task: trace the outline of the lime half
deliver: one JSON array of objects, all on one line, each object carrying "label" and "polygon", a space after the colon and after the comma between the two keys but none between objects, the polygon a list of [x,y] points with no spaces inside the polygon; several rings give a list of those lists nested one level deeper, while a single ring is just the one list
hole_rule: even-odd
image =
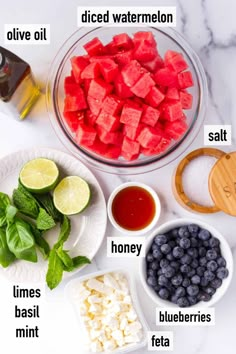
[{"label": "lime half", "polygon": [[70,176],[63,179],[57,186],[54,191],[53,198],[55,207],[64,215],[70,215],[77,214],[83,211],[88,205],[90,200],[91,192],[88,183],[83,179],[77,176]]},{"label": "lime half", "polygon": [[44,158],[36,158],[26,163],[23,167],[21,171],[19,176],[21,184],[30,191],[37,193],[43,193],[47,192],[51,190],[56,186],[59,176],[59,171],[54,161]]}]

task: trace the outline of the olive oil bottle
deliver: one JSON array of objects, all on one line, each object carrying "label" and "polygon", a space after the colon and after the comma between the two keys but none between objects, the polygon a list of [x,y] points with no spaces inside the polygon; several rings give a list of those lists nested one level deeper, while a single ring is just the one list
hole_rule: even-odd
[{"label": "olive oil bottle", "polygon": [[30,65],[20,58],[11,52],[0,46],[0,98],[6,105],[9,110],[20,119],[23,120],[28,114],[38,98],[40,94],[40,90],[35,81],[32,74],[31,70]]}]

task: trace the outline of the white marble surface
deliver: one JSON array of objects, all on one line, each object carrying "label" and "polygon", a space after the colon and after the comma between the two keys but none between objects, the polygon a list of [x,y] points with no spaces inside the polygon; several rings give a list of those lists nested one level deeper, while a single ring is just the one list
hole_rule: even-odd
[{"label": "white marble surface", "polygon": [[[144,4],[152,5],[177,5],[178,22],[177,29],[186,37],[201,59],[207,75],[209,88],[209,103],[205,123],[214,124],[232,124],[233,140],[234,145],[230,148],[235,149],[236,131],[235,117],[236,111],[235,94],[236,72],[235,68],[236,56],[236,25],[235,18],[236,4],[234,0],[197,0],[193,1],[183,0],[173,1],[150,0]],[[11,46],[10,49],[24,58],[31,64],[33,71],[44,88],[50,63],[65,39],[76,30],[76,5],[95,5],[96,1],[57,0],[33,2],[29,0],[10,0],[1,4],[0,27],[3,34],[3,23],[51,23],[51,44],[47,46]],[[195,327],[191,328],[183,327],[170,327],[166,328],[174,331],[175,340],[174,347],[174,354],[222,354],[235,354],[235,344],[234,340],[236,311],[235,303],[236,283],[236,275],[234,275],[232,283],[226,295],[216,306],[216,325],[212,327]],[[42,337],[38,340],[19,343],[14,342],[19,354],[30,353],[33,347],[34,353],[61,354],[68,350],[83,354],[80,344],[77,340],[77,323],[72,310],[64,297],[63,292],[66,281],[64,281],[59,288],[52,293],[46,291],[46,301],[45,310],[42,316]],[[106,199],[113,189],[123,181],[136,180],[150,184],[158,193],[161,199],[162,206],[161,223],[174,218],[185,217],[194,217],[204,220],[213,225],[224,234],[232,248],[236,262],[236,240],[235,231],[236,223],[234,218],[221,213],[206,216],[200,215],[193,215],[179,206],[173,196],[171,189],[171,177],[177,161],[161,169],[147,174],[122,177],[109,175],[93,170],[102,186]],[[46,109],[44,96],[32,112],[31,118],[22,123],[0,113],[0,157],[20,149],[38,146],[43,146],[66,150],[56,136],[50,124]],[[152,330],[159,330],[155,325],[155,305],[147,296],[139,281],[138,261],[123,259],[111,260],[106,257],[106,244],[105,239],[92,265],[86,268],[82,273],[116,266],[130,269],[136,280],[141,305],[148,323]],[[6,279],[2,278],[0,288],[0,309],[1,313],[0,326],[0,341],[12,339],[11,327],[6,322],[13,318],[13,308],[9,299],[11,285]],[[188,150],[203,146],[203,128],[194,142]],[[142,1],[117,1],[113,5],[144,5]],[[118,235],[109,224],[106,235]],[[110,5],[111,1],[99,1],[100,5]],[[134,353],[148,353],[147,349],[143,349]],[[12,325],[17,326],[13,320]]]}]

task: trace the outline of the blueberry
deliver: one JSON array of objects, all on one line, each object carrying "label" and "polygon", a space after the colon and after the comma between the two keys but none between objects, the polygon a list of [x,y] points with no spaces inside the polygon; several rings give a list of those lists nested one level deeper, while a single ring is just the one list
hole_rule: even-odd
[{"label": "blueberry", "polygon": [[186,249],[190,248],[191,244],[191,242],[188,238],[184,237],[182,238],[181,238],[179,242],[179,246],[184,249]]},{"label": "blueberry", "polygon": [[147,279],[148,286],[149,284],[152,288],[153,287],[157,285],[157,279],[153,276],[149,276]]},{"label": "blueberry", "polygon": [[187,297],[190,304],[190,306],[191,306],[195,305],[198,301],[196,296],[189,296]]},{"label": "blueberry", "polygon": [[171,232],[172,237],[177,238],[178,234],[178,229],[173,229]]},{"label": "blueberry", "polygon": [[189,285],[187,288],[187,292],[189,296],[195,296],[199,293],[199,289],[198,285]]},{"label": "blueberry", "polygon": [[184,226],[180,227],[178,231],[178,235],[181,237],[183,237],[185,232],[188,232],[188,227],[187,226]]},{"label": "blueberry", "polygon": [[186,254],[182,256],[180,260],[181,264],[190,264],[192,259],[191,258],[188,254]]},{"label": "blueberry", "polygon": [[198,232],[199,230],[199,226],[195,224],[192,224],[188,225],[188,230],[191,234],[194,233],[194,234]]},{"label": "blueberry", "polygon": [[196,271],[197,275],[199,275],[201,277],[204,275],[205,267],[199,266]]},{"label": "blueberry", "polygon": [[167,267],[162,268],[163,273],[166,277],[167,278],[171,278],[173,277],[175,273],[175,269],[172,267],[168,265]]},{"label": "blueberry", "polygon": [[168,266],[170,262],[166,259],[164,257],[162,260],[161,258],[160,265],[161,268]]},{"label": "blueberry", "polygon": [[160,235],[155,236],[154,240],[155,244],[158,244],[156,245],[160,246],[167,243],[168,240],[167,239],[166,235],[163,234],[162,236],[162,234]]},{"label": "blueberry", "polygon": [[161,252],[166,255],[171,251],[171,246],[170,248],[169,244],[165,243],[167,244],[163,244],[160,249],[161,249]]},{"label": "blueberry", "polygon": [[175,270],[179,270],[180,266],[180,263],[176,261],[171,261],[170,264]]},{"label": "blueberry", "polygon": [[174,246],[173,252],[173,256],[178,259],[179,259],[184,255],[184,251],[181,247],[177,246],[175,248]]},{"label": "blueberry", "polygon": [[175,304],[177,304],[178,298],[176,295],[172,295],[171,298],[171,302]]},{"label": "blueberry", "polygon": [[203,246],[206,248],[210,247],[209,246],[209,241],[203,241]]},{"label": "blueberry", "polygon": [[201,281],[201,279],[199,275],[195,275],[193,276],[192,276],[191,280],[192,284],[197,285],[199,285]]},{"label": "blueberry", "polygon": [[190,285],[190,280],[186,277],[183,279],[182,286],[186,288]]},{"label": "blueberry", "polygon": [[193,259],[193,261],[191,262],[191,266],[194,270],[195,269],[199,266],[199,263],[197,259]]},{"label": "blueberry", "polygon": [[187,237],[186,238],[190,237],[190,234],[188,230],[183,233],[183,237]]},{"label": "blueberry", "polygon": [[178,286],[182,284],[183,278],[184,277],[180,274],[176,274],[176,275],[172,277],[171,282],[174,286]]},{"label": "blueberry", "polygon": [[201,291],[198,295],[198,300],[206,302],[210,300],[211,299],[211,295],[207,294],[207,293],[202,291],[202,293]]},{"label": "blueberry", "polygon": [[177,303],[179,307],[187,307],[189,306],[189,302],[187,298],[185,297],[180,297],[179,299],[178,297]]},{"label": "blueberry", "polygon": [[195,238],[191,237],[190,239],[191,243],[191,247],[196,248],[194,247],[198,247],[198,240]]},{"label": "blueberry", "polygon": [[201,229],[198,234],[198,238],[201,240],[206,241],[210,239],[211,235],[209,231],[205,229]]},{"label": "blueberry", "polygon": [[158,278],[158,284],[162,286],[166,286],[168,284],[168,280],[164,275],[160,275]]},{"label": "blueberry", "polygon": [[209,283],[209,281],[204,277],[201,278],[201,283],[199,284],[203,287],[206,287]]},{"label": "blueberry", "polygon": [[163,256],[160,250],[158,249],[154,249],[152,254],[153,254],[154,259],[161,260]]},{"label": "blueberry", "polygon": [[154,276],[155,275],[155,271],[152,269],[148,269],[147,271],[147,275],[150,276]]},{"label": "blueberry", "polygon": [[162,269],[160,269],[156,272],[157,274],[158,275],[162,275],[163,274]]},{"label": "blueberry", "polygon": [[184,297],[186,295],[186,291],[185,288],[180,286],[180,287],[177,288],[175,293],[176,297],[180,298],[178,297]]},{"label": "blueberry", "polygon": [[195,248],[192,247],[187,250],[187,254],[193,258],[197,258],[198,256],[198,250]]},{"label": "blueberry", "polygon": [[213,296],[215,294],[216,290],[215,288],[209,286],[204,289],[204,290],[208,295]]},{"label": "blueberry", "polygon": [[158,294],[159,291],[161,287],[160,285],[157,285],[153,287],[154,291]]},{"label": "blueberry", "polygon": [[169,296],[170,295],[168,290],[165,288],[161,288],[159,291],[158,295],[161,296],[159,297],[165,300],[167,300]]},{"label": "blueberry", "polygon": [[213,260],[212,260],[208,262],[207,265],[207,269],[211,271],[211,272],[215,272],[218,267],[217,262]]},{"label": "blueberry", "polygon": [[207,261],[208,260],[216,260],[217,258],[217,252],[213,249],[209,250],[208,250],[206,254]]},{"label": "blueberry", "polygon": [[222,284],[222,280],[217,278],[213,279],[210,283],[211,287],[215,289],[219,288]]},{"label": "blueberry", "polygon": [[208,282],[212,281],[215,277],[215,274],[209,270],[206,270],[204,273],[204,277]]},{"label": "blueberry", "polygon": [[187,273],[187,276],[190,278],[192,278],[196,273],[195,269],[192,269],[191,267],[191,271]]},{"label": "blueberry", "polygon": [[185,264],[181,265],[180,270],[180,271],[185,274],[186,274],[190,272],[191,271],[191,267],[189,266],[190,265]]},{"label": "blueberry", "polygon": [[154,270],[157,270],[159,267],[159,262],[155,260],[156,261],[154,261],[150,264],[150,268]]},{"label": "blueberry", "polygon": [[166,256],[166,259],[170,260],[168,261],[173,261],[175,259],[172,253],[168,253]]},{"label": "blueberry", "polygon": [[219,247],[220,243],[220,241],[215,237],[211,237],[209,241],[209,245],[211,248],[218,247]]},{"label": "blueberry", "polygon": [[199,256],[201,257],[205,257],[207,252],[207,251],[205,247],[200,247],[198,251]]},{"label": "blueberry", "polygon": [[199,259],[199,262],[200,266],[206,266],[207,262],[207,258],[205,257],[203,257]]},{"label": "blueberry", "polygon": [[172,250],[176,245],[176,242],[173,240],[169,241],[168,243]]},{"label": "blueberry", "polygon": [[229,272],[227,271],[229,270],[224,267],[220,267],[219,269],[218,267],[217,274],[217,278],[222,280],[228,277]]},{"label": "blueberry", "polygon": [[160,248],[159,247],[157,244],[153,243],[151,247],[152,251]]},{"label": "blueberry", "polygon": [[152,262],[154,259],[153,255],[151,254],[153,253],[148,253],[146,257],[147,262]]},{"label": "blueberry", "polygon": [[219,267],[226,267],[226,262],[225,258],[221,257],[220,256],[217,260],[217,263]]}]

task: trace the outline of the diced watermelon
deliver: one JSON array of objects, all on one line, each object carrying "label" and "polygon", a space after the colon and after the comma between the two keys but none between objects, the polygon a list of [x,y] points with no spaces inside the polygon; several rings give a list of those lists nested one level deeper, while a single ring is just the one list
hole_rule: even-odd
[{"label": "diced watermelon", "polygon": [[83,56],[75,56],[71,58],[71,63],[73,75],[77,83],[80,83],[81,79],[81,74],[82,72],[89,63],[89,60]]},{"label": "diced watermelon", "polygon": [[142,67],[137,60],[131,60],[130,63],[123,67],[121,71],[121,74],[126,85],[130,87],[131,87],[138,81],[141,76],[146,70],[147,69],[142,68]]},{"label": "diced watermelon", "polygon": [[133,39],[134,45],[139,44],[145,41],[145,42],[150,44],[154,46],[156,45],[156,42],[152,32],[148,31],[140,31],[135,33],[134,34]]},{"label": "diced watermelon", "polygon": [[155,148],[160,141],[162,137],[156,133],[155,129],[151,127],[144,127],[141,131],[138,137],[137,136],[137,140],[143,148]]},{"label": "diced watermelon", "polygon": [[165,53],[164,58],[164,62],[167,63],[169,61],[175,56],[181,53],[171,50],[167,50]]},{"label": "diced watermelon", "polygon": [[141,122],[151,126],[154,127],[156,124],[159,118],[160,114],[160,112],[156,109],[150,106],[146,106],[144,109],[144,112],[141,119]]},{"label": "diced watermelon", "polygon": [[157,71],[159,69],[164,67],[164,62],[160,55],[157,55],[153,60],[145,62],[142,62],[143,67],[144,67],[148,70],[153,73]]},{"label": "diced watermelon", "polygon": [[93,151],[94,153],[104,156],[106,154],[108,147],[108,145],[100,141],[100,140],[97,136],[93,144],[89,146],[89,149]]},{"label": "diced watermelon", "polygon": [[104,60],[107,59],[113,59],[114,56],[112,55],[104,55],[100,56],[102,55],[96,55],[98,56],[93,56],[89,58],[90,63],[99,62],[104,59]]},{"label": "diced watermelon", "polygon": [[88,96],[93,97],[93,98],[98,100],[101,101],[112,91],[113,88],[114,87],[100,79],[96,79],[92,80],[89,87]]},{"label": "diced watermelon", "polygon": [[89,146],[93,145],[94,142],[97,134],[96,130],[92,127],[91,126],[87,126],[84,124],[80,124],[76,133],[76,142],[80,145]]},{"label": "diced watermelon", "polygon": [[123,106],[123,101],[119,99],[116,95],[109,95],[104,99],[102,109],[103,111],[112,115],[116,115],[119,114]]},{"label": "diced watermelon", "polygon": [[165,98],[169,100],[179,100],[180,98],[179,92],[178,89],[173,87],[174,88],[168,87],[168,89],[167,89]]},{"label": "diced watermelon", "polygon": [[123,33],[113,36],[113,41],[116,46],[118,51],[128,50],[132,48],[133,47],[133,43],[130,37],[125,33]]},{"label": "diced watermelon", "polygon": [[89,110],[87,110],[85,116],[85,121],[88,126],[94,126],[95,123],[97,118],[97,115],[95,115]]},{"label": "diced watermelon", "polygon": [[64,112],[63,115],[65,119],[65,120],[72,132],[76,132],[78,128],[80,122],[78,118],[78,111],[72,112],[66,111],[68,112]]},{"label": "diced watermelon", "polygon": [[83,82],[81,83],[81,87],[83,87],[85,94],[88,95],[89,87],[90,87],[91,79],[83,79]]},{"label": "diced watermelon", "polygon": [[161,140],[158,145],[154,148],[148,148],[150,149],[144,148],[141,149],[141,153],[147,156],[155,155],[165,151],[169,147],[171,143],[171,139],[161,138]]},{"label": "diced watermelon", "polygon": [[131,102],[127,102],[129,103],[124,104],[121,115],[120,120],[120,122],[131,126],[136,127],[138,126],[141,118],[142,113],[142,109],[137,106],[136,104],[132,104]]},{"label": "diced watermelon", "polygon": [[145,101],[150,105],[155,108],[164,100],[165,96],[156,86],[153,86],[148,94],[145,98]]},{"label": "diced watermelon", "polygon": [[133,54],[134,59],[135,59],[142,62],[148,62],[152,60],[158,55],[157,51],[156,46],[154,46],[145,40],[140,43],[135,45],[134,53]]},{"label": "diced watermelon", "polygon": [[88,96],[87,99],[88,104],[89,108],[92,113],[93,114],[97,117],[99,114],[101,110],[103,101],[101,100],[99,100],[90,96]]},{"label": "diced watermelon", "polygon": [[178,82],[179,88],[183,89],[193,86],[194,84],[191,72],[189,71],[184,71],[186,72],[182,72],[178,74]]},{"label": "diced watermelon", "polygon": [[110,57],[117,53],[117,47],[114,42],[113,39],[112,41],[105,45],[104,50],[104,51],[106,54],[106,56],[110,56]]},{"label": "diced watermelon", "polygon": [[97,126],[97,132],[100,139],[103,143],[115,145],[121,146],[123,140],[123,136],[122,132],[116,132],[108,131],[101,127],[102,126]]},{"label": "diced watermelon", "polygon": [[128,86],[125,83],[121,74],[119,72],[118,74],[115,83],[114,82],[115,87],[115,91],[118,97],[120,97],[122,99],[129,98],[133,96],[134,96],[132,92]]},{"label": "diced watermelon", "polygon": [[120,126],[120,122],[119,117],[110,115],[110,114],[105,112],[102,110],[97,119],[96,122],[99,125],[104,129],[108,131],[113,131],[118,130],[118,129]]},{"label": "diced watermelon", "polygon": [[101,72],[106,82],[110,83],[110,82],[114,81],[114,80],[118,73],[118,65],[113,61],[115,60],[108,58],[109,59],[104,59],[102,57],[100,61],[98,61],[100,69]]},{"label": "diced watermelon", "polygon": [[160,68],[154,75],[154,79],[158,85],[172,87],[177,87],[177,74],[173,71],[167,68]]},{"label": "diced watermelon", "polygon": [[122,154],[123,152],[127,155],[125,156],[129,156],[126,154],[129,154],[131,159],[134,157],[132,156],[137,156],[139,153],[140,148],[140,144],[137,142],[132,140],[125,136],[123,141],[122,148]]},{"label": "diced watermelon", "polygon": [[64,82],[64,86],[65,94],[68,95],[72,96],[76,95],[79,90],[81,89],[80,85],[75,82],[75,81],[70,78],[72,77],[67,77]]},{"label": "diced watermelon", "polygon": [[166,122],[164,127],[165,131],[165,132],[170,139],[178,140],[187,130],[188,127],[186,121],[182,119],[181,120],[177,120],[173,122]]},{"label": "diced watermelon", "polygon": [[107,149],[104,155],[107,158],[116,159],[120,156],[121,152],[121,147],[119,146],[113,145],[109,145],[108,144]]},{"label": "diced watermelon", "polygon": [[76,95],[71,96],[67,95],[65,98],[64,103],[64,111],[75,111],[82,110],[87,108],[87,104],[83,90],[79,87],[77,91]]},{"label": "diced watermelon", "polygon": [[183,109],[191,109],[192,107],[193,97],[190,93],[182,91],[180,91],[180,101]]},{"label": "diced watermelon", "polygon": [[129,50],[127,51],[121,52],[114,55],[114,59],[117,63],[118,65],[123,66],[127,65],[133,58],[133,50]]},{"label": "diced watermelon", "polygon": [[87,52],[89,56],[100,55],[104,53],[104,47],[101,41],[96,37],[95,38],[88,42],[83,46],[84,48]]},{"label": "diced watermelon", "polygon": [[145,125],[141,123],[136,127],[134,127],[130,125],[126,125],[126,123],[123,127],[123,131],[124,135],[125,135],[132,140],[136,140],[137,137],[141,131],[145,126]]},{"label": "diced watermelon", "polygon": [[137,96],[143,98],[145,98],[150,91],[151,87],[155,86],[155,83],[153,79],[151,78],[150,73],[144,73],[140,78],[131,88],[131,91]]},{"label": "diced watermelon", "polygon": [[182,71],[183,71],[188,68],[188,64],[187,63],[183,57],[184,56],[180,53],[175,53],[177,54],[172,57],[167,59],[165,59],[165,65],[171,69],[178,73]]},{"label": "diced watermelon", "polygon": [[163,104],[162,108],[161,109],[161,114],[162,118],[167,119],[165,120],[173,121],[177,120],[182,119],[183,115],[182,106],[179,100],[175,102],[170,102]]},{"label": "diced watermelon", "polygon": [[99,65],[97,62],[93,62],[95,63],[91,63],[87,66],[85,68],[82,72],[81,75],[81,79],[93,79],[98,78],[100,74]]}]

